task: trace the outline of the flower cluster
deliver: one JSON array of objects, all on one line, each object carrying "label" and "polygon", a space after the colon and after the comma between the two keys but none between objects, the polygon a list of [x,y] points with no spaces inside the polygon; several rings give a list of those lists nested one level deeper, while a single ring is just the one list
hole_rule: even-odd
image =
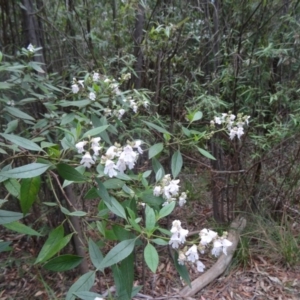
[{"label": "flower cluster", "polygon": [[179,179],[175,180],[173,179],[172,181],[170,174],[166,174],[163,178],[160,183],[160,184],[155,186],[153,192],[154,196],[158,196],[162,195],[162,196],[165,200],[163,206],[173,201],[174,201],[178,200],[175,198],[179,196],[179,205],[182,206],[186,203],[186,200],[187,196],[186,192],[182,192],[180,196],[179,195],[179,188],[180,186],[178,185],[180,181]]},{"label": "flower cluster", "polygon": [[[227,256],[227,248],[233,244],[227,239],[227,232],[224,232],[222,236],[218,236],[217,232],[207,229],[202,229],[199,234],[200,238],[200,242],[198,246],[194,244],[187,250],[185,247],[183,251],[179,251],[178,260],[179,264],[183,265],[187,262],[195,264],[198,271],[203,273],[205,266],[199,259],[199,251],[202,255],[205,251],[205,249],[212,241],[213,245],[211,252],[215,257],[219,257],[222,252]],[[173,221],[171,231],[172,235],[170,239],[169,244],[175,249],[179,248],[180,244],[184,244],[186,240],[188,234],[188,230],[183,229],[179,220]]]},{"label": "flower cluster", "polygon": [[174,220],[172,223],[171,234],[172,232],[171,240],[170,238],[169,244],[174,248],[178,248],[180,244],[184,244],[186,240],[187,239],[185,239],[188,233],[188,230],[183,229],[181,226],[181,221],[177,220]]},{"label": "flower cluster", "polygon": [[32,53],[34,53],[36,50],[34,46],[30,43],[27,48],[28,51]]},{"label": "flower cluster", "polygon": [[214,119],[210,123],[212,127],[215,127],[216,123],[218,125],[223,125],[227,128],[230,139],[232,139],[236,136],[240,139],[241,137],[244,133],[244,125],[248,125],[250,116],[243,116],[243,114],[238,114],[236,117],[233,113],[232,115],[229,111],[228,115],[227,113],[223,113],[221,114],[223,115],[214,117]]},{"label": "flower cluster", "polygon": [[[103,148],[99,145],[99,143],[101,139],[100,137],[95,137],[97,138],[93,138],[89,141],[83,141],[79,142],[74,146],[76,147],[79,154],[86,152],[85,153],[79,163],[86,167],[89,168],[94,164],[96,160],[99,155],[99,151]],[[84,147],[88,144],[90,145],[89,150],[85,150]],[[93,152],[93,157],[90,153],[91,149]]]},{"label": "flower cluster", "polygon": [[[139,154],[143,153],[141,147],[142,141],[138,140],[131,143],[129,141],[126,146],[122,147],[118,144],[111,146],[107,149],[106,154],[101,156],[101,163],[105,165],[104,170],[104,174],[108,175],[109,177],[113,177],[117,175],[117,171],[122,173],[127,169],[133,169]],[[79,154],[84,153],[84,154],[80,162],[84,167],[90,168],[96,161],[99,156],[99,152],[103,147],[99,143],[101,139],[100,137],[96,137],[91,139],[90,141],[82,141],[78,142],[75,146]],[[85,150],[85,147],[89,143],[89,150]],[[91,154],[91,150],[93,151],[92,156]],[[135,148],[137,152],[133,150]]]},{"label": "flower cluster", "polygon": [[[86,77],[85,80],[78,80],[74,77],[71,86],[72,93],[76,95],[80,93],[85,95],[91,101],[90,105],[93,105],[93,102],[101,102],[103,98],[105,103],[107,102],[107,97],[99,97],[99,91],[101,91],[101,95],[107,95],[111,101],[109,102],[110,107],[103,107],[102,110],[103,114],[107,117],[114,116],[120,119],[122,118],[128,108],[132,110],[135,113],[137,113],[140,106],[145,106],[143,107],[148,108],[150,102],[146,99],[139,100],[139,95],[137,95],[138,100],[134,99],[133,96],[126,96],[120,89],[120,83],[115,80],[102,75],[97,72],[93,72],[90,76]],[[121,83],[130,79],[132,74],[128,73],[129,74],[123,74],[120,79]],[[99,104],[95,104],[98,110],[99,110]],[[119,98],[115,99],[116,95]],[[101,105],[102,108],[102,102]]]},{"label": "flower cluster", "polygon": [[[106,154],[101,156],[101,164],[105,164],[104,173],[105,174],[112,178],[117,175],[117,172],[123,173],[127,169],[133,169],[138,157],[138,155],[144,153],[140,146],[142,142],[138,140],[132,143],[128,143],[126,146],[122,147],[118,144],[111,146],[107,149]],[[133,150],[137,148],[137,152]]]}]

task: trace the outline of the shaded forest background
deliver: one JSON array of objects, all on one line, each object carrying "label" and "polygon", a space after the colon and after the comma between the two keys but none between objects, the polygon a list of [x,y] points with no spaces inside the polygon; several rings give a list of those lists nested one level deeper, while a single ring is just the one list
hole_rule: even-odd
[{"label": "shaded forest background", "polygon": [[[214,220],[220,224],[225,224],[242,211],[250,216],[258,215],[288,231],[294,223],[294,216],[299,216],[300,145],[299,140],[300,108],[299,96],[300,90],[299,61],[300,47],[300,0],[213,0],[177,0],[138,1],[94,0],[23,0],[11,1],[1,0],[0,5],[0,46],[3,68],[0,72],[0,88],[1,132],[5,131],[7,122],[12,120],[12,112],[7,109],[7,103],[13,100],[15,106],[32,115],[39,122],[33,127],[37,134],[55,123],[65,112],[58,109],[57,102],[68,98],[73,78],[82,79],[86,72],[95,72],[117,78],[131,72],[131,80],[122,83],[122,89],[134,89],[149,96],[151,117],[174,134],[189,123],[185,116],[194,111],[201,111],[204,117],[192,125],[192,129],[198,131],[207,130],[213,117],[217,114],[231,112],[236,115],[240,113],[251,116],[250,123],[246,133],[240,140],[230,140],[225,132],[216,133],[211,140],[199,140],[199,145],[213,155],[217,160],[209,160],[192,151],[188,146],[181,148],[184,159],[184,174],[197,173],[196,177],[210,176],[206,188],[210,194]],[[161,137],[144,133],[144,125],[140,120],[150,120],[149,114],[142,110],[137,118],[128,118],[124,121],[134,126],[130,134],[151,144],[161,141]],[[279,247],[287,264],[299,264],[299,238],[294,239],[291,234],[291,252]],[[22,50],[30,44],[39,49],[32,61],[23,57]],[[15,132],[25,137],[29,134],[21,124]],[[170,155],[165,154],[163,158],[167,169],[172,152],[177,149],[170,148]],[[20,62],[28,67],[20,72],[17,66]],[[120,127],[120,136],[126,137],[128,133]],[[5,198],[6,189],[3,185],[0,198]],[[287,243],[282,237],[277,237],[280,242]],[[52,136],[54,142],[60,137]],[[0,152],[4,160],[6,153]]]}]

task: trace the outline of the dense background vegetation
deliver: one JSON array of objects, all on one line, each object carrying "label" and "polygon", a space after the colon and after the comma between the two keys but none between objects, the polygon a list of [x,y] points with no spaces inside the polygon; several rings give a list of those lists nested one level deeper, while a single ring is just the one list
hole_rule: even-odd
[{"label": "dense background vegetation", "polygon": [[[114,127],[102,139],[117,139],[124,144],[126,140],[141,139],[148,146],[164,143],[164,150],[158,156],[160,163],[152,163],[155,173],[161,162],[167,174],[172,172],[171,158],[180,150],[183,158],[183,175],[197,172],[196,178],[209,178],[205,187],[210,193],[214,220],[221,225],[227,224],[239,213],[247,214],[248,218],[255,218],[265,230],[259,230],[265,239],[270,238],[269,244],[279,252],[284,263],[291,265],[299,262],[299,242],[292,232],[293,216],[299,215],[300,144],[299,139],[300,106],[299,101],[300,84],[299,69],[300,40],[299,27],[300,6],[298,0],[197,0],[159,0],[155,1],[121,0],[88,1],[84,0],[19,0],[15,1],[0,1],[1,22],[0,45],[2,60],[0,67],[0,95],[1,125],[0,150],[2,172],[31,163],[33,156],[4,134],[13,134],[38,143],[44,139],[45,160],[75,164],[69,149],[71,141],[65,130],[70,122],[79,136],[89,129],[91,119],[94,126],[105,126],[101,106],[71,105],[74,97],[70,89],[75,80],[88,80],[88,74],[99,73],[101,78],[116,79],[125,96],[130,96],[140,102],[139,114],[133,114],[129,108],[122,122],[113,119]],[[37,192],[39,200],[33,206],[21,207],[23,213],[32,212],[23,222],[43,234],[58,226],[66,218],[49,204],[64,197],[64,190],[60,188],[62,182],[53,169],[52,175],[42,178]],[[240,139],[229,139],[226,129],[209,136],[213,130],[209,122],[217,115],[228,112],[252,116],[244,136]],[[8,178],[1,176],[2,209],[19,212],[20,182],[18,177]],[[111,106],[120,108],[113,100],[113,91],[102,85],[101,93]],[[142,172],[151,167],[145,154],[140,160],[135,172]],[[73,199],[72,189],[64,188],[68,197]],[[37,49],[34,53],[27,50],[29,43]],[[41,164],[44,154],[35,154]],[[159,129],[149,126],[143,121],[158,125]],[[242,258],[248,257],[243,248],[240,252]],[[189,193],[197,200],[197,190]],[[80,198],[84,195],[75,189],[76,196]],[[41,205],[42,201],[48,203],[48,209]],[[86,274],[89,267],[85,266],[81,271]],[[189,142],[182,142],[183,135]],[[210,152],[216,159],[210,160]],[[125,78],[129,72],[132,78]]]}]

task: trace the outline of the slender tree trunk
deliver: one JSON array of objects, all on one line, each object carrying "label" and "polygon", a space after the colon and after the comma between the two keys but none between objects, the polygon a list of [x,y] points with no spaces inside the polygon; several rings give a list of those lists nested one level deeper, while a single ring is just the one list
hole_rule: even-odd
[{"label": "slender tree trunk", "polygon": [[137,90],[141,87],[142,77],[143,59],[143,55],[141,47],[141,43],[143,38],[143,30],[145,19],[145,13],[144,8],[140,3],[139,5],[136,14],[136,20],[134,33],[133,35],[135,47],[134,45],[134,55],[136,58],[136,62],[135,67],[136,77],[134,80],[134,86]]}]

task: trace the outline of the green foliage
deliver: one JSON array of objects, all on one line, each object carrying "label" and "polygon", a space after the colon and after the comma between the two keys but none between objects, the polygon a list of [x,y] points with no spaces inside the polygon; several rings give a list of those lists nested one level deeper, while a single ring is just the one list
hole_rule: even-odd
[{"label": "green foliage", "polygon": [[[73,268],[81,261],[79,257],[63,255],[52,258],[67,245],[75,231],[71,219],[81,217],[80,222],[85,222],[87,217],[96,217],[91,226],[98,230],[100,240],[88,242],[89,255],[96,270],[112,267],[119,297],[129,300],[132,295],[132,255],[134,248],[145,244],[144,258],[151,271],[156,272],[159,261],[155,245],[167,246],[170,233],[166,228],[161,228],[160,221],[172,213],[176,205],[175,201],[163,206],[165,195],[154,196],[153,190],[169,172],[176,179],[190,160],[198,170],[197,161],[220,173],[218,190],[222,190],[221,202],[229,205],[230,215],[239,208],[249,206],[244,199],[261,199],[255,204],[268,210],[266,202],[286,196],[290,202],[297,198],[296,185],[298,157],[299,107],[299,25],[296,19],[300,9],[297,2],[293,0],[283,7],[281,1],[255,2],[222,1],[222,11],[212,2],[207,4],[190,1],[176,1],[169,7],[162,1],[139,4],[135,1],[105,1],[77,3],[75,7],[54,0],[55,5],[44,1],[40,20],[43,24],[45,46],[42,52],[38,44],[35,52],[23,48],[13,56],[0,52],[0,110],[1,114],[0,167],[0,181],[4,185],[1,205],[15,198],[19,199],[22,213],[5,210],[0,210],[0,223],[8,229],[28,235],[40,235],[40,227],[36,231],[18,221],[27,216],[33,205],[43,205],[43,214],[34,224],[38,226],[55,205],[63,214],[64,224],[71,224],[71,235],[64,236],[62,225],[52,229],[37,258],[35,263],[45,263],[45,268],[62,271]],[[113,176],[105,171],[107,160],[113,160],[112,155],[106,157],[106,151],[111,145],[119,148],[116,153],[125,145],[133,147],[136,140],[143,140],[142,147],[146,154],[140,154],[137,167],[119,171]],[[297,241],[286,225],[273,226],[275,232],[267,231],[284,260],[290,264],[298,262]],[[226,111],[236,115],[240,112],[251,115],[250,124],[242,138],[230,140],[227,128],[210,123],[214,116]],[[85,193],[85,199],[99,199],[98,212],[89,212],[73,209],[63,191],[67,186]],[[94,281],[94,271],[81,277],[70,289],[67,299],[93,299],[99,294],[88,292]],[[93,160],[96,152],[92,146],[92,137],[102,137],[99,146],[100,156],[90,168],[82,165],[83,154],[90,153]],[[245,264],[249,257],[249,240],[242,238],[238,255]],[[144,14],[145,22],[141,26],[142,36],[132,38],[132,32],[137,33],[137,12]],[[176,253],[174,262],[180,276],[190,284],[187,269],[178,264]],[[99,246],[108,241],[119,243],[103,255]],[[81,141],[88,142],[81,153],[75,145]],[[17,32],[6,36],[19,36],[21,25],[15,25]],[[47,68],[41,64],[39,57],[45,60]],[[78,91],[72,92],[72,85],[76,85]],[[142,69],[137,69],[141,58]],[[214,135],[213,142],[206,141]],[[262,163],[261,172],[256,167]],[[152,164],[145,162],[147,156]],[[52,200],[44,198],[47,193]]]},{"label": "green foliage", "polygon": [[43,267],[48,270],[57,272],[61,272],[65,271],[70,270],[78,266],[81,262],[83,258],[79,256],[66,254],[67,255],[62,255],[54,258],[48,261]]}]

